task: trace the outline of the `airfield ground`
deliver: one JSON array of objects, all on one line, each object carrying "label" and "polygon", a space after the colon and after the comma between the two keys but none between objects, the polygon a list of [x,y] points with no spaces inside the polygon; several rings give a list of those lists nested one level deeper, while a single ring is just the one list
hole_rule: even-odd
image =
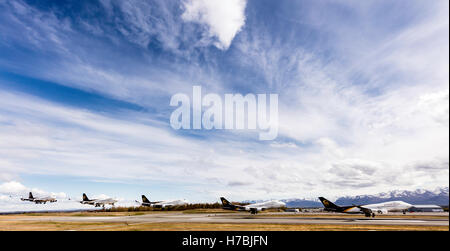
[{"label": "airfield ground", "polygon": [[417,213],[381,215],[374,218],[367,218],[361,215],[354,215],[319,213],[290,213],[266,212],[256,215],[240,212],[233,212],[217,209],[191,210],[178,212],[91,212],[55,213],[35,213],[11,215],[0,215],[0,230],[12,231],[33,230],[39,231],[46,230],[68,231],[72,230],[87,231],[111,230],[128,231],[206,231],[210,230],[223,231],[259,231],[329,231],[337,230],[362,231],[377,230],[381,231],[390,230],[402,230],[413,231],[417,230],[436,231],[449,231],[449,213]]}]

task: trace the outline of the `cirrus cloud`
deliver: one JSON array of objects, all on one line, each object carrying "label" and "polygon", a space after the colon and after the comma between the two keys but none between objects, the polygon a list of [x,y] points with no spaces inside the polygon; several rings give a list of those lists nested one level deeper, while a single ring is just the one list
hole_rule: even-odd
[{"label": "cirrus cloud", "polygon": [[207,27],[207,36],[218,39],[213,44],[218,48],[224,50],[228,49],[237,33],[241,30],[245,23],[245,14],[246,0],[229,0],[225,1],[219,0],[187,0],[183,2],[185,10],[181,17],[186,21],[198,23]]}]

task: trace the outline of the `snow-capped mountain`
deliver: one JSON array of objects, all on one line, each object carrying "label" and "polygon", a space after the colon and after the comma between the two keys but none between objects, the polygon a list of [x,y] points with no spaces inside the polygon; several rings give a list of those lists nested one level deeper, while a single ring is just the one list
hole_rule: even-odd
[{"label": "snow-capped mountain", "polygon": [[[351,205],[353,204],[358,205],[377,203],[393,200],[400,200],[414,205],[427,204],[432,204],[444,206],[449,204],[449,190],[448,186],[443,188],[438,188],[434,190],[430,190],[418,189],[413,191],[403,190],[398,190],[372,195],[367,195],[349,196],[341,197],[336,200],[336,204],[341,205]],[[293,199],[284,199],[280,201],[285,202],[287,207],[292,208],[298,207],[299,208],[306,208],[323,207],[322,203],[317,199],[305,198],[299,199],[298,197]],[[244,201],[241,203],[252,203],[261,202],[263,201]]]},{"label": "snow-capped mountain", "polygon": [[288,208],[311,208],[322,207],[322,203],[317,199],[289,199],[285,200],[280,200],[285,203]]},{"label": "snow-capped mountain", "polygon": [[379,203],[388,200],[400,200],[412,204],[424,204],[449,205],[449,190],[448,186],[443,188],[438,188],[434,190],[430,190],[418,189],[414,191],[398,190],[391,191],[386,193],[381,193],[373,195],[368,195],[350,196],[342,197],[336,200],[336,204],[344,205],[359,204],[366,204]]}]

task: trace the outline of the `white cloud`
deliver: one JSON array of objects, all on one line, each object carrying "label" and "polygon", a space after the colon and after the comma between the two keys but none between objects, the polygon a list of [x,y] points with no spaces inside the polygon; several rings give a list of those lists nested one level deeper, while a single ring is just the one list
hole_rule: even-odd
[{"label": "white cloud", "polygon": [[30,190],[20,183],[15,181],[9,181],[11,182],[6,182],[0,185],[0,194],[7,195],[14,195],[23,194],[30,191]]},{"label": "white cloud", "polygon": [[270,144],[271,147],[278,148],[297,148],[299,147],[295,144],[291,142],[288,143],[274,142]]},{"label": "white cloud", "polygon": [[21,183],[13,180],[11,181],[5,182],[1,184],[0,185],[0,195],[4,198],[8,198],[20,196],[23,197],[27,197],[29,192],[32,192],[34,196],[52,196],[58,199],[64,199],[68,196],[63,192],[48,192],[38,188],[31,188],[27,187]]},{"label": "white cloud", "polygon": [[[274,193],[279,189],[301,191],[303,185],[309,195],[367,193],[374,190],[413,189],[420,187],[432,189],[436,186],[448,186],[448,156],[449,147],[448,124],[448,3],[440,2],[428,8],[433,9],[445,5],[437,15],[422,16],[395,32],[383,31],[376,20],[370,20],[370,15],[352,6],[348,8],[364,21],[365,28],[354,26],[343,26],[341,20],[322,22],[316,29],[328,32],[337,60],[322,57],[289,41],[281,43],[262,27],[257,27],[243,33],[235,43],[240,53],[235,55],[245,67],[254,66],[272,88],[280,91],[280,101],[289,101],[280,105],[280,137],[294,139],[310,147],[300,149],[291,156],[285,156],[275,150],[265,156],[280,159],[273,167],[278,170],[271,176],[280,182],[269,185]],[[259,166],[248,169],[262,180],[266,180],[264,174],[265,167]],[[382,39],[369,39],[359,34],[364,31],[368,33],[383,34]],[[310,15],[317,14],[321,6],[326,13],[330,8],[324,4],[312,10]],[[317,41],[318,48],[330,48],[326,42]],[[290,177],[285,177],[285,171],[291,173]],[[300,177],[298,183],[294,186],[296,177]]]},{"label": "white cloud", "polygon": [[228,49],[237,33],[241,30],[245,23],[245,14],[246,0],[187,0],[183,2],[185,10],[181,17],[186,21],[197,23],[208,26],[208,34],[210,37],[214,37],[218,39],[218,41],[214,43],[217,48],[224,50]]},{"label": "white cloud", "polygon": [[[199,23],[206,27],[208,37],[221,49],[227,49],[233,40],[236,45],[236,63],[242,63],[256,72],[260,72],[270,87],[280,92],[280,102],[290,101],[280,105],[280,138],[287,138],[285,142],[276,142],[265,146],[231,134],[224,137],[208,136],[208,141],[176,135],[162,124],[154,125],[143,119],[148,114],[138,114],[125,118],[112,118],[107,115],[64,106],[16,93],[0,92],[0,179],[9,180],[17,174],[56,174],[122,181],[137,179],[166,181],[181,184],[188,181],[193,183],[191,197],[212,199],[219,195],[232,195],[236,199],[287,197],[360,193],[405,188],[448,186],[448,6],[440,13],[397,32],[380,31],[378,22],[368,23],[364,12],[358,14],[367,29],[357,25],[342,26],[340,20],[320,22],[323,26],[316,28],[332,38],[336,60],[321,61],[321,56],[281,37],[273,37],[271,31],[253,27],[235,38],[245,22],[245,1],[206,1],[185,1],[184,21]],[[148,68],[138,73],[124,72],[95,65],[92,60],[106,61],[96,51],[75,47],[89,56],[82,59],[63,50],[74,47],[64,35],[77,33],[73,30],[68,33],[58,28],[59,21],[52,15],[46,18],[33,9],[30,16],[20,9],[15,20],[22,28],[40,26],[16,40],[27,48],[26,40],[38,47],[48,44],[47,50],[58,50],[63,56],[53,67],[43,64],[32,64],[37,77],[141,104],[158,103],[153,97],[187,86],[188,91],[194,81],[186,80],[191,75],[202,75],[206,80],[200,82],[221,88],[223,83],[210,81],[198,68],[176,80],[172,71],[151,72]],[[177,50],[179,26],[168,13],[154,25],[149,19],[153,4],[141,1],[115,1],[114,10],[118,5],[126,17],[123,26],[130,28],[119,31],[133,43],[146,47],[155,33],[169,50]],[[358,35],[362,31],[375,30],[386,35],[385,39],[373,40]],[[367,87],[379,87],[379,93],[368,93]],[[239,184],[245,185],[246,193],[242,194],[242,188],[229,188]],[[364,77],[362,83],[353,80],[355,75]],[[157,81],[150,81],[150,75],[161,76]],[[167,1],[156,1],[163,7]],[[329,48],[328,44],[318,44],[323,48]],[[61,40],[65,46],[56,47]],[[402,73],[395,77],[388,73]]]}]

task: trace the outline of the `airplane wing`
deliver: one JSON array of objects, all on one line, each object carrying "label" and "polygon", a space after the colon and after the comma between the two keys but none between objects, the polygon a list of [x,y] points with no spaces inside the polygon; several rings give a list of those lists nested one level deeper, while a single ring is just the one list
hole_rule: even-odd
[{"label": "airplane wing", "polygon": [[261,211],[264,211],[269,208],[265,206],[252,207],[247,206],[242,208],[244,208],[244,210],[248,211],[252,214],[256,214]]},{"label": "airplane wing", "polygon": [[258,208],[250,208],[251,215],[252,214],[258,214],[256,213],[262,209],[258,210]]},{"label": "airplane wing", "polygon": [[162,202],[157,203],[153,204],[154,207],[159,207],[163,208],[167,207],[176,206],[176,204],[170,202],[166,203]]},{"label": "airplane wing", "polygon": [[109,204],[113,206],[114,206],[114,205],[117,201],[113,199],[105,199],[103,200],[96,200],[92,201],[92,204],[96,206],[97,207],[103,206],[104,208],[104,206]]},{"label": "airplane wing", "polygon": [[44,204],[48,201],[44,199],[36,199],[32,201],[35,202],[37,204],[44,203]]},{"label": "airplane wing", "polygon": [[152,202],[152,205],[156,207],[162,207],[162,208],[166,207],[179,206],[189,204],[185,201],[181,200],[178,200],[174,201],[166,201]]},{"label": "airplane wing", "polygon": [[369,215],[373,213],[372,209],[361,206],[355,206],[358,207],[364,214]]},{"label": "airplane wing", "polygon": [[234,204],[230,205],[224,206],[225,209],[228,209],[242,211],[246,211],[250,210],[250,208],[245,206],[235,205]]},{"label": "airplane wing", "polygon": [[[381,214],[387,214],[389,213],[389,209],[384,207],[378,207],[380,206],[376,207],[366,206],[364,207],[365,211],[363,211],[366,215],[366,212]],[[397,208],[399,209],[395,209],[397,210],[401,210],[403,208]]]},{"label": "airplane wing", "polygon": [[117,202],[117,200],[111,199],[106,199],[108,200],[104,200],[103,203],[108,204],[113,204]]}]

